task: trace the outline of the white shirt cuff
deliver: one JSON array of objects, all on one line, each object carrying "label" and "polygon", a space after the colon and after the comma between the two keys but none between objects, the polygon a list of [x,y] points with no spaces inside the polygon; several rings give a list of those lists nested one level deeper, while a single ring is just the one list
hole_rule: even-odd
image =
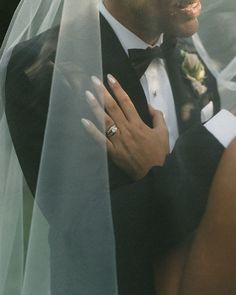
[{"label": "white shirt cuff", "polygon": [[207,130],[211,133],[212,133],[215,138],[226,148],[236,136],[236,118],[233,114],[226,110],[222,110],[218,113],[211,119],[206,123],[204,125]]}]

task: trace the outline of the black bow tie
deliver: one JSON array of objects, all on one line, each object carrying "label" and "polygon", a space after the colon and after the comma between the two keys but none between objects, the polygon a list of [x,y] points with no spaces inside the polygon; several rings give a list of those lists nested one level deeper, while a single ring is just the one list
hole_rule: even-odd
[{"label": "black bow tie", "polygon": [[128,50],[129,56],[131,63],[134,68],[139,79],[140,79],[145,72],[152,60],[156,58],[164,58],[164,55],[161,47],[156,46],[152,48],[150,47],[149,47],[146,49],[130,49]]},{"label": "black bow tie", "polygon": [[171,55],[175,48],[177,43],[177,39],[175,37],[167,36],[165,34],[163,43],[160,48],[159,46],[153,47],[154,48],[149,47],[146,49],[132,49],[128,50],[129,56],[131,63],[135,70],[139,79],[140,79],[145,72],[152,60],[156,58],[164,58]]}]

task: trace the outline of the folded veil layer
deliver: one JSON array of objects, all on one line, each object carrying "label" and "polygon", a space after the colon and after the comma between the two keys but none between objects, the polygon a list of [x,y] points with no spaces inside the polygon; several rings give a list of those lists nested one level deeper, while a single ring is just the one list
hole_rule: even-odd
[{"label": "folded veil layer", "polygon": [[202,0],[203,11],[199,19],[200,24],[198,33],[193,38],[196,47],[199,53],[211,71],[215,76],[218,82],[218,86],[222,102],[222,107],[230,109],[231,107],[235,105],[236,99],[236,33],[235,29],[236,5],[234,0]]},{"label": "folded veil layer", "polygon": [[[41,1],[31,0],[22,0],[15,14],[1,50],[1,75],[0,160],[0,179],[1,183],[0,194],[0,295],[93,294],[117,294],[115,253],[115,249],[108,181],[106,149],[96,145],[82,127],[81,118],[94,119],[85,98],[85,90],[91,89],[90,75],[102,76],[101,48],[98,5],[96,0]],[[27,147],[29,160],[37,142],[30,143],[23,139],[27,126],[16,124],[13,114],[22,119],[25,115],[32,116],[31,124],[36,134],[40,124],[44,124],[43,143],[40,162],[34,164],[39,166],[39,175],[27,178],[33,180],[29,185],[35,196],[27,253],[24,253],[23,224],[23,177],[20,167],[22,160],[19,156],[20,166],[14,148],[17,144],[19,148]],[[48,108],[43,117],[40,112],[46,111],[40,108],[35,112],[34,104],[40,105],[40,101],[35,101],[35,91],[41,91],[42,87],[47,90],[40,92],[42,101],[50,96]],[[22,141],[22,147],[16,139],[13,143],[8,128],[8,123],[11,127],[11,135],[20,134]]]}]

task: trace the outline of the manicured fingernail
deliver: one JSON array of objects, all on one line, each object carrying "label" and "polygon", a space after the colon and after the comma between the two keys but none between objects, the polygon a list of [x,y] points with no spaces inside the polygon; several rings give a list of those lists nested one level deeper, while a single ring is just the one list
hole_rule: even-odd
[{"label": "manicured fingernail", "polygon": [[86,119],[82,118],[81,120],[82,124],[86,127],[89,127],[90,125],[90,121]]},{"label": "manicured fingernail", "polygon": [[85,93],[87,98],[87,101],[90,103],[94,103],[95,101],[95,97],[91,92],[87,90]]},{"label": "manicured fingernail", "polygon": [[96,77],[97,76],[92,76],[91,79],[93,83],[97,86],[101,86],[102,84],[101,80]]},{"label": "manicured fingernail", "polygon": [[110,74],[107,75],[108,80],[111,84],[115,84],[116,83],[116,79]]}]

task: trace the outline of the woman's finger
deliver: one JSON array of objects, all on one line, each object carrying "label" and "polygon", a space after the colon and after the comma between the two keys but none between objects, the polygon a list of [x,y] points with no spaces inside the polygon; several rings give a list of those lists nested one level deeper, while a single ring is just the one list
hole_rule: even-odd
[{"label": "woman's finger", "polygon": [[107,129],[113,125],[114,125],[114,121],[109,117],[101,106],[98,102],[94,95],[89,91],[86,91],[86,95],[88,103],[96,117],[98,121],[103,127],[105,122],[105,128]]},{"label": "woman's finger", "polygon": [[126,118],[130,121],[135,120],[140,120],[140,118],[130,98],[126,92],[123,89],[117,80],[110,74],[108,74],[107,77],[109,85],[112,90],[114,94],[117,99],[119,105]]},{"label": "woman's finger", "polygon": [[154,109],[150,104],[149,106],[149,112],[152,118],[153,126],[154,129],[159,128],[161,126],[166,126],[165,117],[164,119],[164,115],[161,111]]},{"label": "woman's finger", "polygon": [[86,130],[92,137],[96,141],[103,147],[105,147],[105,143],[106,144],[108,152],[111,153],[114,151],[114,147],[112,143],[103,133],[99,131],[95,125],[90,121],[86,119],[82,118],[81,121]]},{"label": "woman's finger", "polygon": [[[103,128],[105,128],[106,134],[108,138],[110,136],[111,141],[113,142],[116,137],[112,137],[118,132],[118,128],[114,122],[108,114],[107,116],[107,114],[98,102],[94,95],[89,91],[86,91],[87,100],[96,117],[100,123]],[[105,127],[104,125],[105,123]]]},{"label": "woman's finger", "polygon": [[101,80],[94,76],[91,77],[91,78],[96,91],[101,101],[104,101],[104,106],[108,114],[117,125],[123,125],[126,119],[121,109],[117,103],[107,90],[105,86],[103,84]]}]

